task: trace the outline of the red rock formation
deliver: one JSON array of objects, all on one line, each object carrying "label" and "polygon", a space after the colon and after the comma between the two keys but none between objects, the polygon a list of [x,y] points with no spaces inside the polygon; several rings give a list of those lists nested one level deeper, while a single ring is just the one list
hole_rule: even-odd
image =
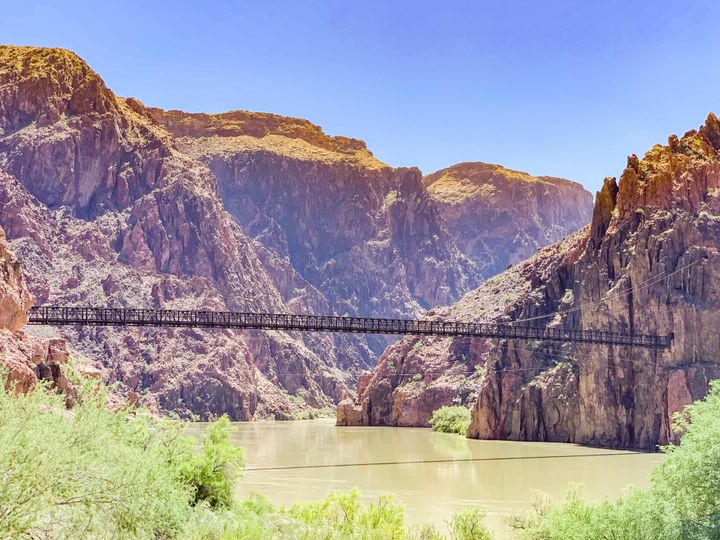
[{"label": "red rock formation", "polygon": [[458,248],[478,266],[484,278],[489,278],[505,270],[508,265],[523,261],[535,253],[539,248],[559,240],[586,225],[590,220],[592,209],[592,196],[579,184],[564,179],[545,176],[534,177],[526,173],[507,169],[502,166],[476,162],[457,164],[424,177],[424,181]]},{"label": "red rock formation", "polygon": [[[376,160],[361,141],[326,135],[316,126],[304,120],[240,111],[210,115],[151,109],[153,116],[178,137],[178,148],[207,164],[216,177],[225,207],[238,221],[246,232],[283,260],[322,293],[337,313],[371,316],[405,317],[417,314],[421,309],[454,301],[480,282],[475,267],[459,253],[439,220],[436,209],[423,186],[418,169],[394,169]],[[375,341],[375,349],[381,353],[385,341]]]},{"label": "red rock formation", "polygon": [[13,253],[8,250],[4,231],[0,228],[0,327],[12,332],[16,331],[25,325],[27,321],[26,313],[32,304],[32,299],[25,285],[19,263]]},{"label": "red rock formation", "polygon": [[[480,281],[476,266],[456,249],[416,169],[393,169],[376,160],[360,140],[326,136],[320,128],[304,120],[239,111],[213,116],[145,108],[138,100],[117,98],[94,71],[69,50],[0,46],[0,222],[25,269],[28,286],[40,303],[107,305],[408,316],[432,306],[456,300]],[[351,395],[348,387],[386,345],[384,339],[367,340],[352,336],[258,332],[86,328],[61,330],[75,350],[92,359],[127,393],[136,392],[145,404],[207,418],[226,412],[234,419],[290,417],[306,407],[329,406]]]},{"label": "red rock formation", "polygon": [[[358,403],[344,403],[338,421],[401,425],[426,425],[429,410],[454,401],[474,403],[470,437],[574,442],[605,446],[651,449],[672,439],[671,416],[686,404],[703,396],[711,379],[720,377],[720,344],[717,339],[720,323],[720,139],[717,118],[711,114],[699,132],[691,131],[681,138],[671,137],[668,146],[654,146],[641,160],[632,155],[618,185],[609,178],[597,198],[592,225],[489,281],[454,306],[428,313],[446,318],[480,321],[534,319],[533,324],[656,334],[674,333],[674,346],[667,352],[594,345],[561,345],[466,339],[405,339],[386,351]],[[450,384],[455,395],[439,393],[435,388]],[[413,380],[412,372],[426,373],[421,381]],[[425,382],[430,368],[436,369],[431,382]]]},{"label": "red rock formation", "polygon": [[63,366],[67,363],[68,355],[64,340],[56,339],[44,339],[28,335],[18,329],[27,321],[26,313],[32,304],[32,298],[25,284],[19,264],[15,256],[8,248],[4,232],[0,227],[0,367],[3,371],[2,383],[5,387],[19,393],[29,392],[35,388],[39,380],[50,380],[56,389],[66,395],[70,404],[75,396],[75,390],[64,373]]},{"label": "red rock formation", "polygon": [[[475,267],[458,252],[442,227],[417,170],[394,170],[375,160],[361,141],[327,135],[308,121],[258,113],[233,112],[220,115],[190,115],[178,112],[148,111],[138,100],[117,98],[84,62],[68,50],[0,46],[0,220],[25,267],[30,288],[41,303],[111,305],[410,316],[433,304],[451,302],[477,283]],[[328,406],[350,395],[346,385],[376,359],[365,339],[338,335],[172,330],[62,329],[75,348],[98,362],[128,391],[138,391],[149,404],[207,418],[226,412],[233,418],[289,417],[307,406]],[[380,353],[386,342],[379,338],[370,344]],[[166,128],[186,136],[178,141]]]},{"label": "red rock formation", "polygon": [[[115,97],[93,71],[75,55],[65,50],[0,46],[0,221],[26,271],[29,288],[41,302],[54,303],[277,311],[330,311],[326,299],[284,262],[258,248],[223,209],[214,176],[204,164],[178,151],[173,136],[155,122],[139,101]],[[226,412],[234,419],[273,416],[288,417],[307,406],[327,406],[349,395],[345,383],[370,362],[370,352],[349,338],[320,335],[299,336],[283,333],[117,330],[99,329],[62,329],[76,350],[98,361],[127,391],[138,390],[146,403],[208,418]],[[281,293],[273,281],[288,285]]]}]

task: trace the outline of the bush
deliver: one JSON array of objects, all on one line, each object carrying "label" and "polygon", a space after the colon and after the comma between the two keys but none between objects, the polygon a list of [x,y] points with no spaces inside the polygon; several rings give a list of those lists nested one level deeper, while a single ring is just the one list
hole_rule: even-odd
[{"label": "bush", "polygon": [[225,415],[212,424],[202,443],[202,453],[187,458],[181,467],[181,473],[183,480],[193,487],[193,503],[207,502],[212,508],[228,507],[233,499],[233,489],[241,477],[241,472],[245,464],[243,450],[235,446],[230,442],[229,433],[229,418]]},{"label": "bush", "polygon": [[457,513],[448,521],[448,525],[452,540],[490,540],[491,536],[488,530],[483,523],[486,513],[480,509],[469,509]]},{"label": "bush", "polygon": [[81,383],[78,401],[71,411],[66,411],[63,397],[42,389],[29,394],[16,396],[0,386],[0,537],[95,538],[170,538],[181,534],[196,502],[203,502],[203,507],[227,503],[238,473],[237,449],[228,450],[227,419],[212,427],[199,456],[194,455],[195,440],[181,436],[181,424],[155,418],[140,410],[110,411],[105,407],[106,394],[97,384],[86,381]]},{"label": "bush", "polygon": [[[246,501],[235,506],[232,510],[221,513],[198,514],[198,520],[190,524],[188,538],[195,540],[227,539],[262,540],[272,538],[314,540],[439,540],[443,538],[435,527],[428,525],[411,528],[406,527],[403,508],[389,495],[370,503],[363,503],[357,490],[344,493],[332,493],[321,501],[295,504],[288,509],[274,507],[266,498],[255,494]],[[450,540],[485,540],[490,538],[486,529],[481,522],[485,514],[478,510],[468,510],[453,517],[448,523],[450,530]]]},{"label": "bush", "polygon": [[471,420],[471,413],[466,407],[460,406],[443,406],[433,412],[431,420],[432,431],[448,433],[455,433],[465,436]]}]

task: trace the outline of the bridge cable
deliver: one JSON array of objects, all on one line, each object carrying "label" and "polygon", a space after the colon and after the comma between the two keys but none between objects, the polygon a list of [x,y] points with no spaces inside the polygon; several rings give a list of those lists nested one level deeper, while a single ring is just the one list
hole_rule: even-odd
[{"label": "bridge cable", "polygon": [[632,451],[618,451],[616,452],[607,452],[592,454],[566,454],[531,456],[505,456],[478,458],[442,459],[398,461],[355,463],[324,464],[304,465],[274,466],[268,466],[250,467],[245,469],[246,472],[255,472],[312,469],[358,467],[399,465],[424,464],[461,463],[484,462],[513,461],[578,458],[610,457],[615,456],[647,456],[648,453]]}]

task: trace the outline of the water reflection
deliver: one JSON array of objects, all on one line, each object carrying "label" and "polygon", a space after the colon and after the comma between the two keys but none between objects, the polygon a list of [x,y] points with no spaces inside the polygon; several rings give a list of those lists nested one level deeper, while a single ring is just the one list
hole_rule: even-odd
[{"label": "water reflection", "polygon": [[473,455],[470,449],[466,438],[451,434],[430,432],[430,441],[433,451],[448,459],[471,459]]}]

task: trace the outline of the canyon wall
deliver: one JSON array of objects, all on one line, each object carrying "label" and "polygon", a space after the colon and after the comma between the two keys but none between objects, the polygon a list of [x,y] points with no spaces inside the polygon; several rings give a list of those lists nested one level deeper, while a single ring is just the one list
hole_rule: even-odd
[{"label": "canyon wall", "polygon": [[371,374],[361,378],[359,400],[343,402],[338,409],[338,424],[427,425],[433,409],[453,402],[473,406],[469,437],[570,442],[604,446],[650,449],[673,440],[671,415],[706,393],[708,381],[720,376],[720,253],[720,125],[712,113],[700,130],[669,138],[668,145],[656,145],[641,159],[631,155],[618,183],[609,177],[596,198],[592,224],[490,280],[451,307],[428,311],[427,317],[481,321],[524,321],[528,324],[617,331],[626,333],[674,335],[673,346],[667,350],[632,349],[627,347],[477,339],[407,338],[390,347]]},{"label": "canyon wall", "polygon": [[425,176],[423,180],[440,213],[447,224],[449,232],[459,249],[478,266],[483,277],[487,279],[505,270],[508,266],[525,260],[542,247],[561,239],[590,223],[593,205],[592,195],[579,184],[564,179],[546,176],[535,176],[488,163],[472,162],[457,164]]},{"label": "canyon wall", "polygon": [[[278,257],[289,262],[294,270],[321,292],[338,314],[387,317],[411,317],[432,306],[450,303],[479,284],[479,274],[475,265],[459,252],[443,225],[436,208],[424,187],[419,170],[410,168],[391,168],[375,159],[360,140],[325,136],[318,127],[304,120],[240,111],[210,115],[151,109],[154,118],[178,137],[178,146],[187,154],[205,163],[215,175],[226,210],[233,215],[246,233]],[[376,338],[370,342],[379,354],[386,343]]]},{"label": "canyon wall", "polygon": [[75,390],[63,369],[68,359],[66,344],[62,339],[46,339],[28,335],[20,330],[27,321],[26,313],[32,304],[33,299],[26,286],[19,262],[8,246],[4,231],[0,227],[0,368],[5,389],[13,392],[24,393],[33,390],[41,380],[47,381],[58,391],[63,392],[70,404],[75,396]]},{"label": "canyon wall", "polygon": [[[456,301],[483,281],[478,266],[459,250],[417,168],[391,168],[376,159],[361,140],[329,136],[307,120],[243,111],[215,114],[196,114],[147,108],[135,98],[118,98],[80,57],[63,49],[1,46],[0,51],[0,224],[24,269],[28,287],[39,304],[262,311],[396,317],[415,317],[428,308]],[[377,336],[160,329],[64,328],[44,331],[67,339],[75,354],[94,362],[123,392],[139,394],[142,404],[206,419],[227,412],[232,419],[291,418],[311,408],[324,408],[351,396],[359,374],[370,368],[391,340]],[[529,206],[543,204],[540,191],[522,195]],[[519,200],[515,194],[499,197],[496,209]],[[559,224],[546,223],[549,228],[566,226],[562,212],[553,210]],[[525,235],[512,225],[507,234]],[[483,269],[503,264],[494,259]]]},{"label": "canyon wall", "polygon": [[[329,312],[328,300],[284,262],[247,237],[234,219],[223,208],[214,175],[204,164],[180,152],[173,138],[137,100],[117,98],[84,62],[68,50],[0,46],[0,221],[25,271],[29,288],[39,303],[200,309]],[[227,412],[232,418],[289,417],[309,407],[325,407],[348,395],[348,382],[374,358],[360,340],[341,336],[173,329],[62,328],[62,333],[78,353],[97,360],[111,382],[119,382],[124,390],[138,392],[146,404],[206,419]],[[284,295],[274,282],[289,284]]]}]

